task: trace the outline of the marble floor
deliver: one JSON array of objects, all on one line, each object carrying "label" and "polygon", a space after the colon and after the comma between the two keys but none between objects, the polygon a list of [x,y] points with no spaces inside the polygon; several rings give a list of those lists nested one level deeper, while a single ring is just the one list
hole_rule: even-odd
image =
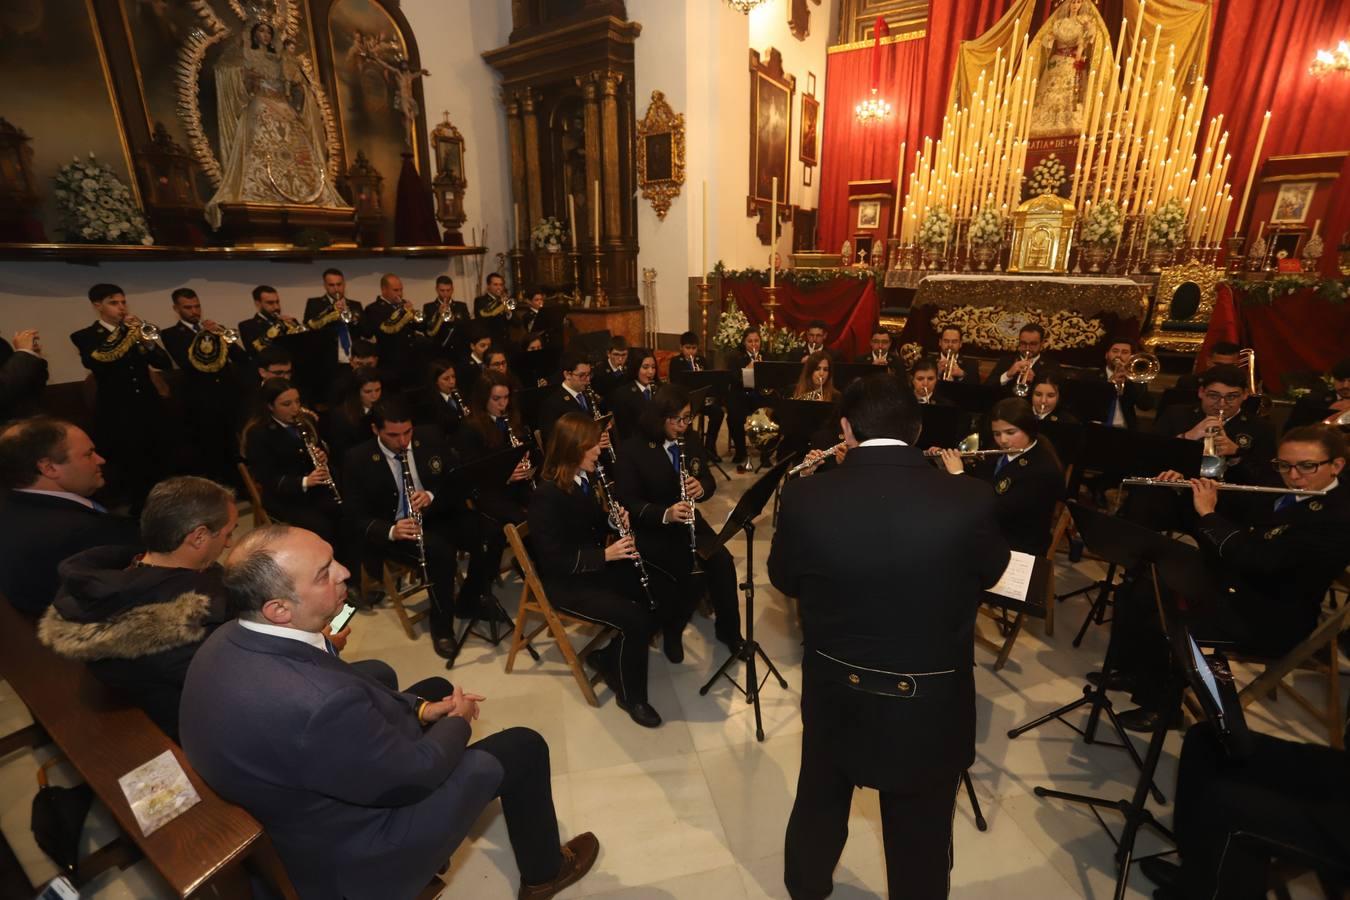
[{"label": "marble floor", "polygon": [[[652,650],[650,700],[666,721],[656,731],[637,727],[602,689],[599,709],[586,704],[553,644],[541,641],[542,663],[520,656],[515,674],[504,673],[505,649],[471,642],[453,671],[452,679],[487,696],[476,734],[525,724],[545,735],[551,749],[554,798],[564,837],[590,829],[600,838],[601,855],[592,873],[561,896],[653,900],[787,897],[782,881],[784,833],[799,766],[800,636],[790,603],[768,585],[763,566],[773,533],[767,518],[756,533],[756,635],[789,683],[785,690],[770,680],[761,698],[766,739],[756,743],[752,709],[726,680],[701,697],[697,690],[723,659],[709,620],[698,616],[686,636],[686,661],[677,667]],[[1088,607],[1081,597],[1060,604],[1057,634],[1047,638],[1038,622],[1024,631],[1005,670],[992,672],[992,654],[977,649],[978,759],[971,772],[989,830],[978,832],[964,794],[957,803],[953,897],[1005,900],[1110,897],[1114,881],[1111,843],[1088,811],[1033,795],[1035,785],[1125,798],[1134,781],[1134,770],[1123,750],[1085,745],[1069,728],[1054,722],[1014,740],[1006,738],[1007,729],[1079,696],[1085,675],[1103,655],[1106,632],[1094,626],[1079,649],[1070,642]],[[494,804],[453,857],[443,898],[514,897],[518,882],[502,816]],[[349,659],[379,657],[393,665],[405,683],[445,671],[424,634],[408,641],[388,606],[357,615],[345,656]],[[878,798],[872,790],[855,793],[848,844],[836,874],[838,899],[886,896]],[[19,752],[0,760],[0,826],[35,884],[56,874],[32,839],[27,823],[36,766],[51,751]],[[92,882],[81,895],[104,900],[170,896],[146,863]],[[1249,708],[1251,726],[1266,732],[1323,742],[1304,713],[1283,699]],[[704,508],[713,522],[721,522],[751,478],[733,473]],[[1087,583],[1101,572],[1091,560],[1070,567],[1061,556],[1057,572],[1060,591]],[[0,685],[0,730],[25,723],[27,714],[7,687]],[[1158,781],[1168,795],[1173,791],[1180,734],[1170,734]],[[110,818],[96,807],[84,839],[91,849],[112,836]],[[520,584],[512,577],[497,592],[513,612]],[[1128,896],[1150,897],[1151,885],[1135,871]],[[1143,853],[1164,846],[1147,834],[1139,842]],[[743,564],[744,539],[730,545]],[[1171,821],[1171,806],[1156,810],[1162,821]],[[56,781],[74,777],[57,766]]]}]

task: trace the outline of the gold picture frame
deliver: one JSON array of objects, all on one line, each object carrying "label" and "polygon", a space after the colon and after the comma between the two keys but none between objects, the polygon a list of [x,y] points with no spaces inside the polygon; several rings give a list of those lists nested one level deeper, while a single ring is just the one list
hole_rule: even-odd
[{"label": "gold picture frame", "polygon": [[1300,225],[1307,221],[1309,210],[1316,195],[1317,182],[1312,180],[1284,182],[1280,184],[1270,217],[1270,224],[1275,225],[1283,224]]},{"label": "gold picture frame", "polygon": [[767,213],[773,201],[772,180],[777,177],[779,217],[785,221],[791,204],[791,183],[789,179],[793,146],[791,142],[793,103],[796,92],[796,77],[784,70],[781,52],[771,46],[763,56],[753,48],[749,52],[749,69],[751,80],[749,119],[750,141],[749,168],[749,193],[747,197],[747,216],[762,215],[762,242],[767,244],[769,231]]},{"label": "gold picture frame", "polygon": [[674,198],[679,195],[685,180],[686,153],[684,115],[673,110],[662,91],[654,90],[646,113],[636,124],[636,157],[639,187],[643,198],[649,201],[658,218],[664,220]]}]

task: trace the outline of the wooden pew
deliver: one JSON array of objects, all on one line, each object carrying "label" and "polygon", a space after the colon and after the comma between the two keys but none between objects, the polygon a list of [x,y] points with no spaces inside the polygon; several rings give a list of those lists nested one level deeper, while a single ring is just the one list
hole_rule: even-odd
[{"label": "wooden pew", "polygon": [[[0,673],[28,708],[35,724],[0,740],[0,755],[23,746],[56,745],[114,817],[123,836],[81,861],[79,875],[81,883],[112,866],[122,868],[143,857],[148,860],[179,897],[188,898],[209,885],[217,896],[249,896],[244,864],[269,880],[289,900],[297,896],[260,824],[247,811],[222,799],[194,771],[183,752],[141,710],[120,702],[79,663],[58,656],[38,642],[33,623],[0,597]],[[202,801],[148,836],[144,836],[118,783],[118,778],[167,750],[172,750]]]}]

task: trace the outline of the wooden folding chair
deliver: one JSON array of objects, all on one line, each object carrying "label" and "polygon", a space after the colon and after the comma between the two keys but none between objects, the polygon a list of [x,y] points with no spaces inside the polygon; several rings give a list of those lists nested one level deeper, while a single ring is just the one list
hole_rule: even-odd
[{"label": "wooden folding chair", "polygon": [[[519,609],[517,613],[512,644],[506,661],[505,672],[511,673],[518,653],[543,631],[548,630],[558,645],[583,695],[591,706],[599,706],[593,686],[600,680],[600,675],[588,676],[583,667],[584,660],[597,646],[614,632],[613,628],[603,627],[579,652],[575,650],[566,632],[566,624],[591,625],[596,624],[558,611],[550,604],[532,561],[525,547],[524,540],[528,533],[528,523],[504,525],[504,532],[524,575]],[[525,622],[531,614],[540,616],[544,620],[527,633]]]},{"label": "wooden folding chair", "polygon": [[[395,561],[385,561],[382,566],[380,582],[391,605],[398,616],[407,637],[411,640],[416,638],[415,625],[428,616],[430,611],[430,598],[426,598],[427,608],[411,613],[406,606],[408,600],[415,594],[424,589],[425,585],[415,567]],[[362,564],[361,569],[360,590],[363,598],[368,597],[376,582],[370,576]],[[399,579],[406,576],[408,579],[407,586],[401,589],[398,586]]]},{"label": "wooden folding chair", "polygon": [[266,510],[262,502],[260,491],[247,466],[244,462],[237,462],[237,468],[250,500],[252,512],[254,527],[259,527],[273,524],[273,520]]}]

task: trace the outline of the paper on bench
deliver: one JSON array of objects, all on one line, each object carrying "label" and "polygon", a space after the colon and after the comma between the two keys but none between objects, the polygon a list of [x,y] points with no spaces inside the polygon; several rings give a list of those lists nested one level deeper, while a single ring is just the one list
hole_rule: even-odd
[{"label": "paper on bench", "polygon": [[996,584],[987,590],[988,592],[1019,601],[1025,602],[1033,573],[1036,556],[1022,552],[1011,551],[1009,564]]},{"label": "paper on bench", "polygon": [[119,778],[118,782],[144,835],[149,835],[200,801],[200,797],[171,750],[166,751]]}]

